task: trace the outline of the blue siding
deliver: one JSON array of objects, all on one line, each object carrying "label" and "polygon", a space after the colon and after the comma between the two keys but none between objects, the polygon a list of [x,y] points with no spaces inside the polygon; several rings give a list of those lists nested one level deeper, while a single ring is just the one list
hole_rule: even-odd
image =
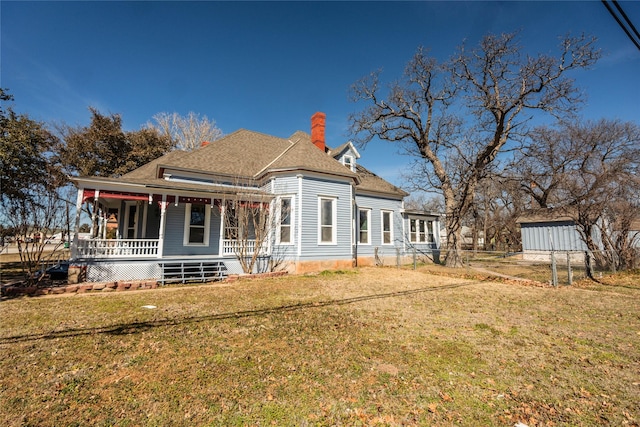
[{"label": "blue siding", "polygon": [[275,261],[280,261],[284,259],[291,260],[296,259],[298,250],[299,218],[298,187],[298,178],[294,175],[290,176],[282,176],[277,178],[272,181],[271,185],[262,189],[272,192],[277,195],[282,195],[293,198],[291,229],[291,244],[275,245],[278,228],[274,226],[274,232],[272,238],[272,255]]},{"label": "blue siding", "polygon": [[[351,238],[352,209],[351,186],[349,182],[339,182],[309,177],[304,177],[302,187],[302,228],[301,232],[302,248],[300,259],[307,260],[350,259],[352,255]],[[318,196],[336,197],[336,245],[318,244]]]},{"label": "blue siding", "polygon": [[163,256],[193,255],[218,255],[219,251],[220,225],[220,211],[216,205],[211,211],[209,238],[209,246],[186,246],[183,244],[184,238],[185,212],[186,206],[183,202],[178,205],[169,204],[166,215],[165,238]]},{"label": "blue siding", "polygon": [[[370,244],[358,244],[357,252],[359,256],[373,256],[376,247],[378,247],[378,255],[388,256],[396,254],[396,247],[403,248],[403,221],[401,213],[402,205],[402,201],[370,196],[356,195],[356,206],[361,209],[371,209],[370,240]],[[392,244],[383,244],[382,227],[382,211],[392,211],[392,225],[393,229],[392,236]],[[356,237],[359,226],[358,222],[356,222]]]},{"label": "blue siding", "polygon": [[[408,214],[403,218],[405,235],[404,236],[406,248],[407,252],[412,252],[414,247],[419,251],[429,251],[435,249],[439,249],[440,245],[440,224],[439,217],[430,215],[426,215]],[[432,222],[434,242],[411,242],[411,227],[410,220],[412,219],[430,221]]]},{"label": "blue siding", "polygon": [[521,224],[522,245],[524,251],[549,251],[553,249],[557,251],[583,251],[587,249],[580,237],[573,222],[567,221],[564,222],[554,222],[532,223],[528,224],[524,223]]}]

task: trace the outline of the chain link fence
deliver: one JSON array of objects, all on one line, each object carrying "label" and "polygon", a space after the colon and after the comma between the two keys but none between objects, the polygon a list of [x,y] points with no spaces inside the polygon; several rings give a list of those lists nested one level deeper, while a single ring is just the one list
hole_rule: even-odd
[{"label": "chain link fence", "polygon": [[[531,280],[556,286],[564,286],[589,277],[597,279],[606,275],[615,274],[620,271],[621,259],[614,253],[603,251],[597,253],[577,251],[537,251],[513,253],[494,251],[476,251],[470,250],[462,252],[463,264],[469,274],[478,273],[491,274],[506,278]],[[640,269],[640,247],[624,260],[625,269]],[[414,255],[414,265],[423,264],[433,264],[432,256],[417,251]]]}]

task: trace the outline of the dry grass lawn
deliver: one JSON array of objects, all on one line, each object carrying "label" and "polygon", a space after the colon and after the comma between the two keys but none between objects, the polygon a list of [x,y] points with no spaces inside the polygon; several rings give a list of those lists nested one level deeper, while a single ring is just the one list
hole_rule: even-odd
[{"label": "dry grass lawn", "polygon": [[626,275],[606,284],[582,284],[557,289],[434,275],[425,269],[365,268],[315,275],[119,293],[21,298],[0,302],[0,418],[5,426],[149,426],[294,425],[298,426],[413,425],[513,426],[517,421],[532,426],[640,425],[640,274]]}]

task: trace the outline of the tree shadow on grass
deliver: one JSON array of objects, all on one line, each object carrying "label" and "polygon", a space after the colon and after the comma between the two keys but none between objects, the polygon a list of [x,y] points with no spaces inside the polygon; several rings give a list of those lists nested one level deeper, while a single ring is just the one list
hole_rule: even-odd
[{"label": "tree shadow on grass", "polygon": [[0,338],[0,344],[74,337],[86,335],[103,334],[118,336],[140,333],[153,328],[171,326],[217,320],[254,317],[277,313],[281,313],[332,306],[337,306],[378,299],[400,297],[422,293],[453,289],[478,284],[476,280],[434,287],[429,287],[386,293],[359,296],[350,298],[284,305],[259,309],[215,314],[182,318],[165,319],[118,324],[101,327],[81,328],[73,328],[41,334],[29,334],[12,336]]}]

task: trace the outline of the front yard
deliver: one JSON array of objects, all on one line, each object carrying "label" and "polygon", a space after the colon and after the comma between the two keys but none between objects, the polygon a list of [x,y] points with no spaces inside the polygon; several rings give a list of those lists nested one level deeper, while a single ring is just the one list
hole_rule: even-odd
[{"label": "front yard", "polygon": [[18,298],[0,302],[0,417],[6,426],[115,425],[121,426],[278,425],[515,425],[640,425],[640,275],[621,275],[616,283],[550,288],[431,275],[426,269],[367,268],[314,275],[119,293]]}]

